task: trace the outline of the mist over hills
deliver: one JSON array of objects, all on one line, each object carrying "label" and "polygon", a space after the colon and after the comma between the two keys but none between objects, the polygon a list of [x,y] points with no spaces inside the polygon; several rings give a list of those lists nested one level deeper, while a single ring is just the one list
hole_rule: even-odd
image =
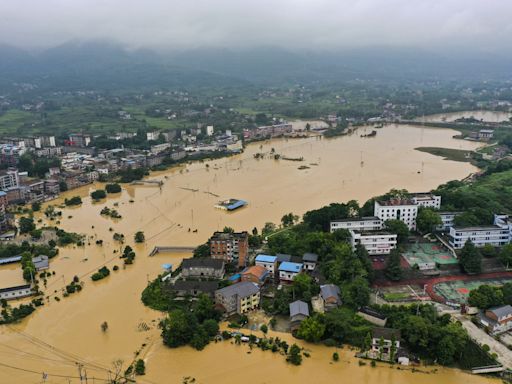
[{"label": "mist over hills", "polygon": [[148,49],[128,50],[119,44],[103,41],[72,42],[34,53],[6,45],[0,45],[0,87],[6,89],[16,82],[33,82],[43,89],[122,89],[147,87],[215,87],[245,85],[249,84],[270,86],[275,85],[321,83],[329,84],[357,79],[389,81],[474,80],[505,80],[512,77],[512,61],[509,56],[465,51],[448,54],[408,48],[392,48],[380,47],[334,51],[295,51],[272,47],[249,48],[245,49],[209,48],[162,52]]}]

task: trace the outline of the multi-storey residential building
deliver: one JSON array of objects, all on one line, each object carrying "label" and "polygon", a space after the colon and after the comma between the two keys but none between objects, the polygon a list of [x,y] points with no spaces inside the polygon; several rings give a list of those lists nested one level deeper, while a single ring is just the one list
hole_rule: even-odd
[{"label": "multi-storey residential building", "polygon": [[4,164],[8,166],[17,166],[20,156],[26,152],[26,147],[20,147],[8,144],[0,144],[0,164]]},{"label": "multi-storey residential building", "polygon": [[357,245],[359,244],[363,245],[370,255],[378,255],[389,254],[392,249],[396,248],[397,242],[397,235],[389,232],[383,231],[372,231],[368,232],[360,231],[354,231],[350,230],[351,240],[351,245],[355,251]]},{"label": "multi-storey residential building", "polygon": [[223,260],[227,263],[235,263],[240,267],[246,267],[248,260],[248,251],[249,247],[248,240],[248,234],[246,231],[237,233],[215,232],[210,239],[210,254],[213,259],[219,259]]},{"label": "multi-storey residential building", "polygon": [[79,133],[77,134],[70,134],[69,136],[69,140],[65,143],[70,146],[82,147],[86,147],[90,144],[91,140],[91,136],[86,134]]},{"label": "multi-storey residential building", "polygon": [[395,198],[385,201],[375,201],[374,206],[374,215],[383,221],[391,220],[395,219],[403,221],[407,225],[410,230],[416,229],[416,219],[418,210],[418,206],[410,199],[402,199]]},{"label": "multi-storey residential building", "polygon": [[223,309],[228,316],[236,313],[242,314],[258,307],[260,302],[260,290],[257,284],[250,282],[240,282],[215,291],[215,301],[216,305]]},{"label": "multi-storey residential building", "polygon": [[8,222],[6,209],[8,204],[7,194],[3,191],[0,191],[0,232],[3,232],[8,229]]},{"label": "multi-storey residential building", "polygon": [[383,222],[380,218],[375,216],[370,217],[350,218],[346,219],[334,220],[330,222],[330,231],[333,232],[340,229],[353,230],[369,231],[374,230],[378,230],[382,229]]},{"label": "multi-storey residential building", "polygon": [[413,195],[411,199],[414,204],[420,206],[428,208],[440,209],[441,205],[441,196],[437,195],[434,195],[430,193],[417,193]]},{"label": "multi-storey residential building", "polygon": [[9,170],[4,170],[0,171],[0,190],[4,191],[9,189],[18,187],[19,185],[19,175],[17,170],[15,169],[7,169]]}]

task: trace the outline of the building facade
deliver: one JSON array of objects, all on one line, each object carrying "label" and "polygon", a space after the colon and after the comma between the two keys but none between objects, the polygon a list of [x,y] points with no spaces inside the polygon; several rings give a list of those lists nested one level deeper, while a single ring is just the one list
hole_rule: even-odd
[{"label": "building facade", "polygon": [[489,225],[491,226],[471,227],[451,227],[449,233],[449,244],[455,249],[460,249],[464,247],[465,243],[469,240],[477,247],[483,247],[486,245],[490,245],[496,247],[504,246],[510,242],[510,230],[496,225]]},{"label": "building facade", "polygon": [[416,230],[416,219],[418,210],[418,206],[410,199],[399,199],[395,198],[387,201],[375,201],[374,206],[374,215],[384,222],[388,220],[401,220],[407,225],[410,230]]},{"label": "building facade", "polygon": [[234,284],[218,290],[215,293],[215,301],[216,305],[223,309],[227,315],[232,315],[236,313],[243,314],[258,307],[260,302],[260,290],[257,284],[250,282],[241,282]]},{"label": "building facade", "polygon": [[397,235],[389,232],[383,231],[361,232],[363,231],[350,231],[352,248],[355,250],[358,244],[363,245],[370,255],[382,255],[389,254],[391,250],[396,248],[397,244]]},{"label": "building facade", "polygon": [[246,267],[248,260],[248,256],[249,246],[248,241],[249,237],[247,232],[231,233],[219,232],[215,232],[213,236],[210,239],[210,254],[213,259],[220,259],[227,263],[236,263],[241,268]]},{"label": "building facade", "polygon": [[427,208],[440,209],[441,205],[441,196],[437,195],[434,195],[430,193],[418,193],[413,195],[411,199],[412,201],[415,205]]},{"label": "building facade", "polygon": [[353,230],[367,231],[378,230],[382,229],[383,222],[380,218],[375,216],[370,217],[352,218],[348,219],[334,220],[330,222],[330,231],[333,232],[340,229]]}]

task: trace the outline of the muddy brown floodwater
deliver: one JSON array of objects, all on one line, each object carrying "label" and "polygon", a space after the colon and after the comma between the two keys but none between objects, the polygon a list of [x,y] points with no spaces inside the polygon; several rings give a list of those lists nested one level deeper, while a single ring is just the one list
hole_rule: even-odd
[{"label": "muddy brown floodwater", "polygon": [[[56,275],[49,279],[45,294],[51,297],[45,305],[20,324],[0,327],[0,383],[36,383],[42,380],[41,372],[48,372],[48,383],[78,383],[79,362],[84,365],[90,382],[104,382],[115,359],[123,360],[125,365],[133,360],[135,351],[145,344],[141,354],[146,360],[148,374],[137,381],[143,383],[176,383],[188,376],[195,377],[198,383],[269,383],[274,382],[327,383],[345,379],[350,382],[371,383],[483,383],[491,380],[472,376],[453,369],[441,369],[435,374],[404,372],[384,366],[376,368],[359,367],[351,352],[344,350],[340,363],[330,364],[333,348],[308,345],[312,355],[299,367],[288,366],[281,357],[255,350],[248,355],[246,348],[225,343],[213,344],[200,353],[187,347],[171,350],[162,345],[156,325],[163,314],[144,307],[139,297],[148,280],[155,278],[162,270],[163,262],[177,266],[187,254],[165,254],[147,257],[154,245],[194,246],[206,241],[213,231],[229,226],[241,231],[260,228],[268,221],[277,223],[288,212],[299,214],[332,202],[353,199],[363,202],[369,197],[386,192],[392,188],[405,188],[411,191],[425,191],[449,180],[463,178],[477,169],[467,163],[448,161],[413,149],[419,146],[436,146],[473,150],[479,144],[453,139],[456,131],[391,125],[381,129],[375,138],[360,138],[359,134],[333,139],[307,138],[250,144],[243,154],[229,158],[191,164],[164,172],[152,174],[148,179],[164,181],[162,188],[154,185],[124,186],[123,192],[93,204],[88,195],[96,186],[90,186],[68,192],[51,204],[60,204],[65,197],[80,195],[84,202],[80,208],[63,208],[61,227],[66,230],[87,234],[91,243],[82,248],[64,247],[50,265]],[[114,252],[120,248],[112,239],[113,232],[124,233],[128,244],[133,245],[133,234],[139,230],[145,231],[146,244],[134,245],[137,255],[134,265],[124,268]],[[220,198],[244,198],[250,205],[234,213],[217,210],[213,206]],[[85,282],[83,291],[63,299],[61,290],[76,274]],[[0,267],[0,287],[23,281],[12,266]],[[122,267],[102,281],[92,282],[89,275],[103,265]],[[303,162],[253,158],[256,152],[268,153],[272,150],[288,157],[305,157]],[[123,219],[115,221],[99,214],[104,205],[113,208],[115,203]],[[106,320],[109,329],[103,333],[100,326]],[[95,245],[97,239],[105,240],[103,246]],[[308,169],[298,170],[300,165],[307,165]]]}]

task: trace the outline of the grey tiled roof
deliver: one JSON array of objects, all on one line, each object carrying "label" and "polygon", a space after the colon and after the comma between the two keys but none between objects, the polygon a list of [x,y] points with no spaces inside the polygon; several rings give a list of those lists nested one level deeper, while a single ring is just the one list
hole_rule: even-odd
[{"label": "grey tiled roof", "polygon": [[290,317],[292,317],[301,314],[307,316],[309,316],[309,311],[308,304],[302,301],[298,300],[289,304]]},{"label": "grey tiled roof", "polygon": [[247,297],[259,292],[259,288],[257,284],[250,282],[240,282],[235,284],[234,284],[218,290],[216,292],[221,294],[226,297],[237,295],[240,297]]}]

